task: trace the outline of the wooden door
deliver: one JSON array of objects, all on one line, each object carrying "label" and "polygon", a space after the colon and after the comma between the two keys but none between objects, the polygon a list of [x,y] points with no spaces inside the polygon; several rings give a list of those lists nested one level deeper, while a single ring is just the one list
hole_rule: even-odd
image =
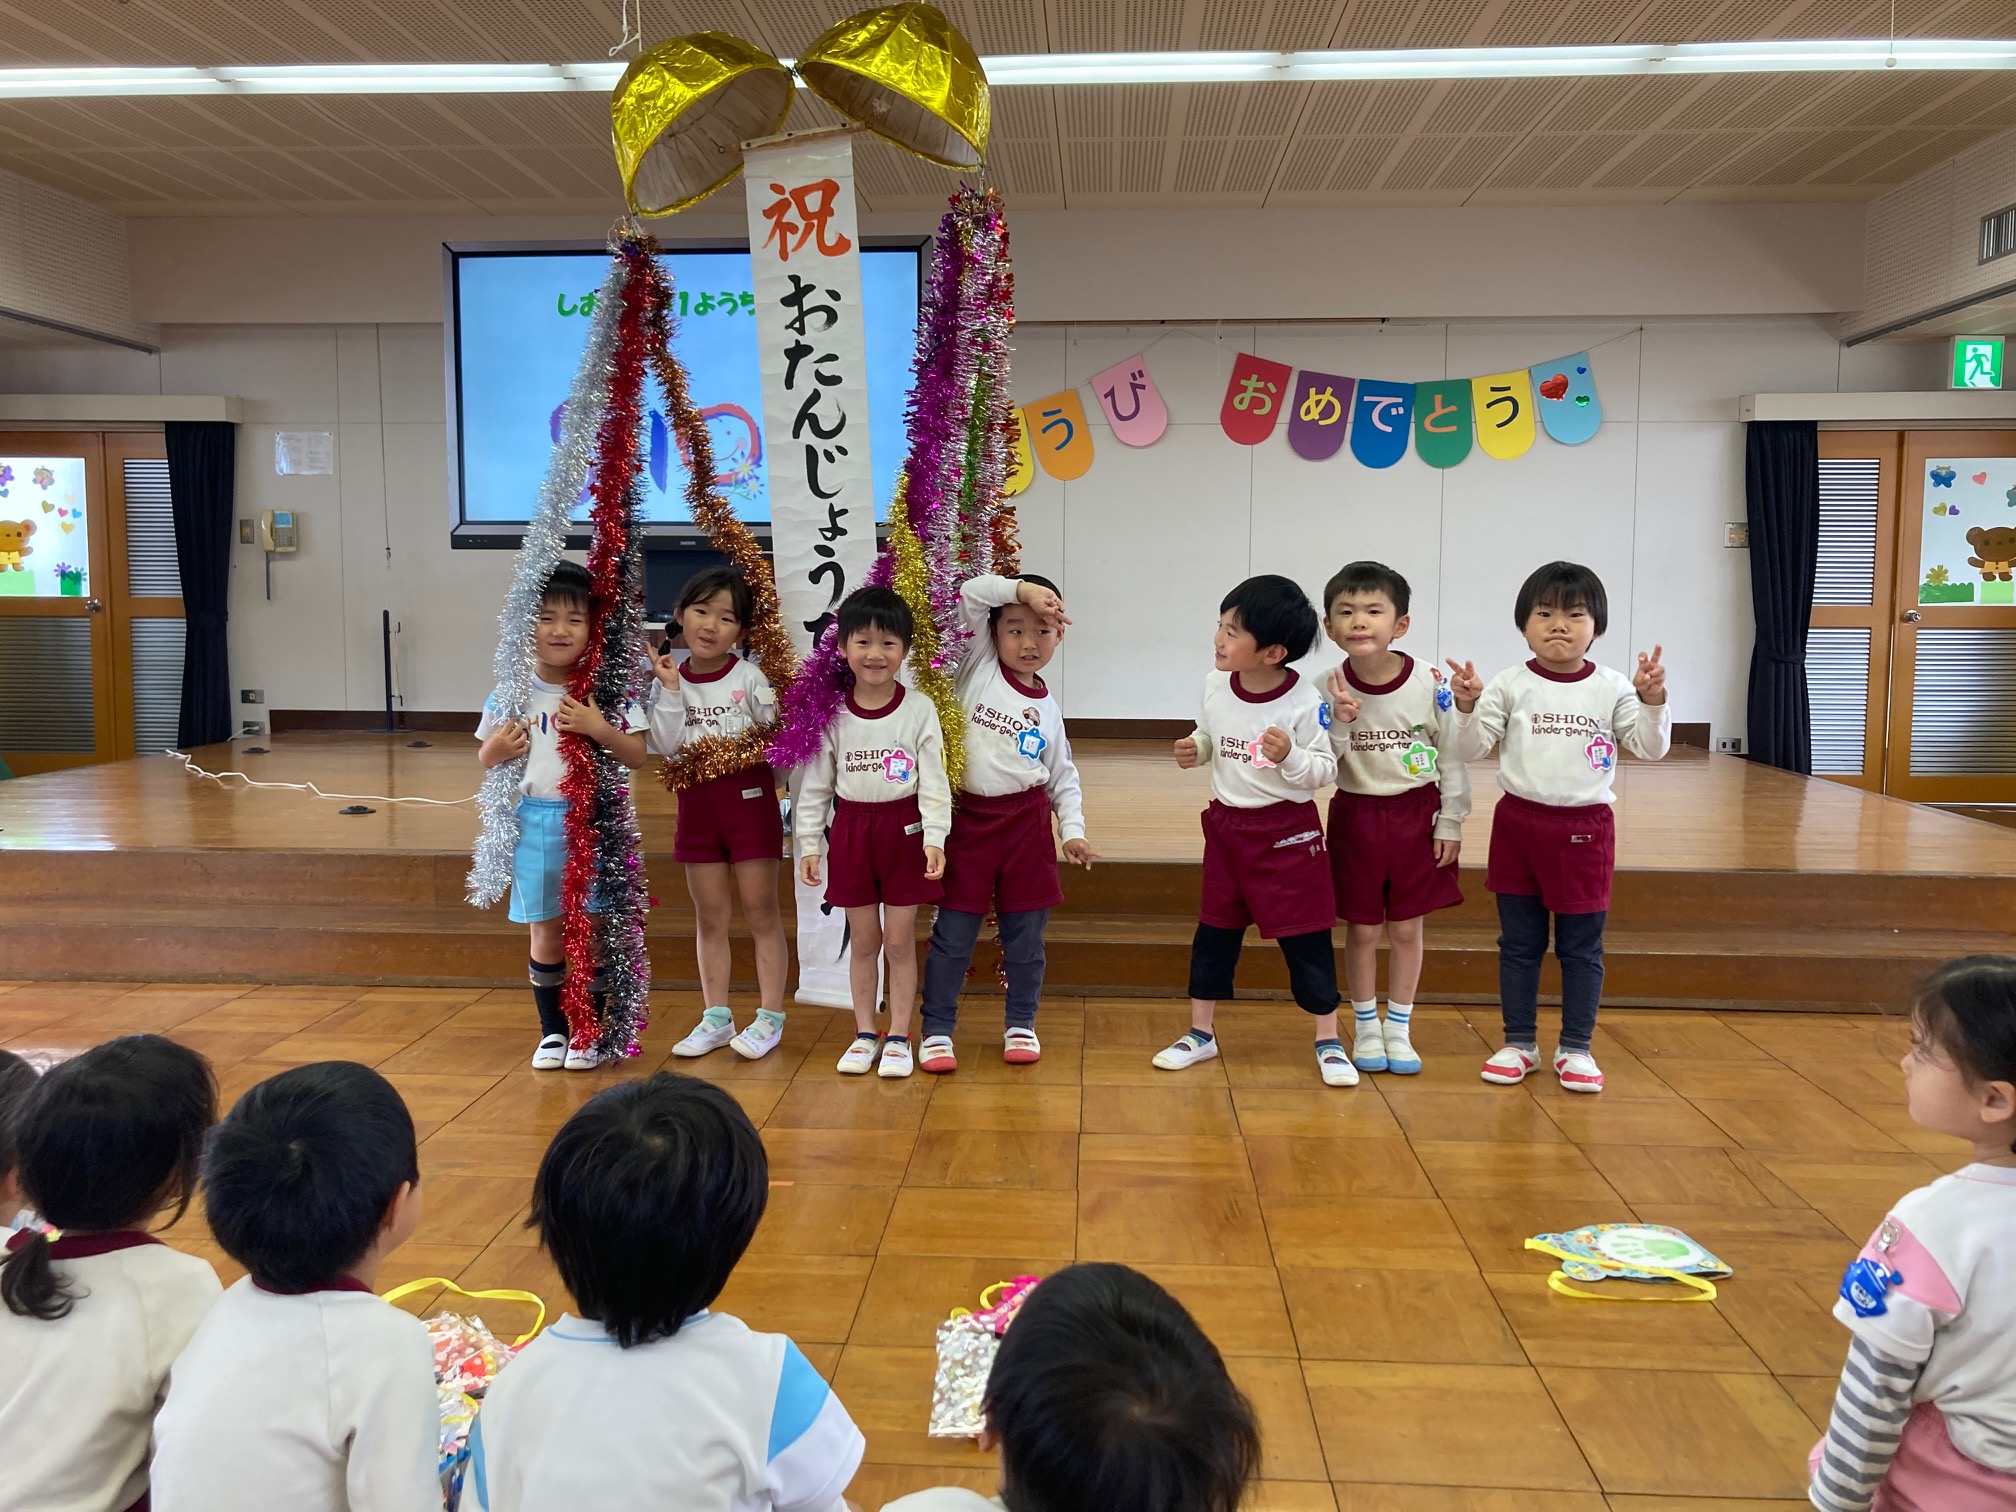
[{"label": "wooden door", "polygon": [[2016,577],[2016,430],[1906,431],[1899,478],[1886,792],[1915,801],[1939,803],[2016,803]]},{"label": "wooden door", "polygon": [[1894,577],[1902,434],[1896,431],[1824,431],[1819,432],[1820,508],[1819,548],[1806,661],[1810,702],[1814,775],[1873,791],[1883,791],[1890,691]]},{"label": "wooden door", "polygon": [[106,600],[111,564],[101,438],[97,433],[0,432],[0,756],[16,774],[28,774],[112,759],[119,746],[114,697],[114,651]]},{"label": "wooden door", "polygon": [[159,433],[106,433],[104,443],[108,533],[112,566],[106,599],[112,648],[113,696],[118,757],[154,756],[177,745],[184,650],[184,618],[163,438]]}]

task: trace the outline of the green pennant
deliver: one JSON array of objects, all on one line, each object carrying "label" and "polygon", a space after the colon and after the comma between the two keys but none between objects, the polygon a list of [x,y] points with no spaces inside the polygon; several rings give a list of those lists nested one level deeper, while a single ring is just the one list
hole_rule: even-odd
[{"label": "green pennant", "polygon": [[1424,462],[1435,468],[1449,468],[1461,463],[1470,453],[1473,440],[1473,401],[1470,381],[1465,379],[1416,383],[1415,388],[1414,419],[1416,451]]}]

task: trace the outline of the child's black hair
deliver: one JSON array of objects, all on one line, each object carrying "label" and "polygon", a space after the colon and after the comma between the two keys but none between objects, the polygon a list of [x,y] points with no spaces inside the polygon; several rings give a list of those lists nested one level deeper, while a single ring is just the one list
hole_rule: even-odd
[{"label": "child's black hair", "polygon": [[215,1130],[204,1160],[203,1188],[208,1221],[220,1246],[268,1290],[299,1293],[324,1287],[347,1272],[369,1253],[400,1186],[419,1182],[416,1136],[411,1116],[400,1095],[382,1075],[358,1063],[330,1060],[284,1071],[248,1089]]},{"label": "child's black hair", "polygon": [[721,592],[729,594],[732,610],[739,624],[746,630],[753,612],[752,594],[744,575],[731,565],[703,570],[687,581],[675,606],[674,617],[693,605],[704,602]]},{"label": "child's black hair", "polygon": [[[1032,573],[1007,574],[1013,581],[1033,583],[1048,590],[1062,598],[1061,589],[1053,582],[1046,577]],[[997,606],[990,608],[989,621],[990,628],[998,624],[1006,606]]]},{"label": "child's black hair", "polygon": [[[216,1084],[208,1061],[198,1052],[157,1034],[123,1036],[88,1050],[54,1067],[28,1091],[14,1126],[19,1184],[38,1217],[52,1228],[105,1232],[140,1227],[171,1202],[178,1221],[194,1195],[204,1136],[216,1119]],[[10,1253],[0,1271],[0,1300],[14,1315],[51,1320],[67,1316],[75,1301],[52,1269],[48,1243],[39,1238]]]},{"label": "child's black hair", "polygon": [[1412,592],[1407,581],[1399,572],[1380,562],[1361,560],[1348,563],[1333,575],[1325,587],[1322,612],[1327,618],[1340,595],[1353,595],[1376,592],[1385,595],[1393,605],[1396,617],[1405,617],[1409,612]]},{"label": "child's black hair", "polygon": [[1235,1512],[1259,1462],[1259,1438],[1251,1406],[1230,1379],[1217,1349],[1178,1302],[1152,1279],[1124,1265],[1097,1263],[1068,1266],[1039,1283],[1006,1331],[985,1389],[987,1423],[1001,1440],[1004,1503],[1015,1512]]},{"label": "child's black hair", "polygon": [[1596,635],[1600,636],[1607,631],[1608,612],[1607,593],[1602,580],[1592,569],[1580,564],[1556,560],[1534,570],[1522,584],[1515,603],[1515,625],[1523,631],[1534,610],[1543,607],[1571,610],[1579,607],[1586,610],[1594,624]]},{"label": "child's black hair", "polygon": [[560,560],[551,570],[542,584],[541,593],[541,605],[554,604],[589,611],[592,603],[593,581],[586,568],[569,560]]},{"label": "child's black hair", "polygon": [[1253,636],[1259,649],[1280,644],[1285,650],[1284,662],[1291,662],[1305,655],[1315,643],[1321,623],[1304,590],[1291,579],[1280,575],[1264,574],[1248,578],[1236,586],[1221,602],[1220,613],[1237,610],[1241,626]]},{"label": "child's black hair", "polygon": [[36,1084],[38,1077],[35,1068],[22,1057],[10,1051],[0,1049],[0,1178],[14,1172],[19,1161],[15,1133],[22,1107],[29,1092]]},{"label": "child's black hair", "polygon": [[906,651],[914,639],[914,622],[911,610],[899,594],[890,588],[872,586],[858,589],[843,600],[837,612],[837,642],[843,648],[851,635],[864,630],[877,630],[895,635],[903,641]]},{"label": "child's black hair", "polygon": [[767,1206],[768,1168],[762,1141],[741,1105],[724,1089],[701,1079],[663,1072],[601,1091],[572,1115],[552,1139],[535,1177],[528,1227],[533,1227],[584,1317],[600,1323],[623,1349],[671,1336],[718,1296],[750,1242]]},{"label": "child's black hair", "polygon": [[[1971,1084],[2002,1082],[2016,1084],[2016,958],[1976,954],[1946,963],[1922,985],[1913,1003],[1913,1027],[1943,1051]],[[2016,1129],[2011,1129],[2012,1149],[2016,1149]]]}]

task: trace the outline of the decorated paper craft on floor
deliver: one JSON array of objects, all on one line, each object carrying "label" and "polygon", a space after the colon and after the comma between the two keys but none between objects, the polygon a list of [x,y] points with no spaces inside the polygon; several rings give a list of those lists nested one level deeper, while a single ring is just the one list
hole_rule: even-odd
[{"label": "decorated paper craft on floor", "polygon": [[1471,453],[1473,436],[1471,384],[1468,379],[1421,382],[1415,385],[1414,414],[1416,452],[1426,464],[1437,468],[1448,468],[1458,465]]},{"label": "decorated paper craft on floor", "polygon": [[1357,383],[1350,439],[1352,455],[1365,466],[1381,469],[1395,465],[1406,454],[1411,436],[1411,415],[1415,392],[1412,384],[1366,379]]},{"label": "decorated paper craft on floor", "polygon": [[1169,420],[1166,406],[1142,356],[1136,355],[1095,375],[1089,382],[1117,440],[1136,448],[1152,445],[1165,431]]},{"label": "decorated paper craft on floor", "polygon": [[[1566,1296],[1589,1300],[1684,1303],[1712,1301],[1718,1293],[1713,1281],[1732,1275],[1731,1267],[1679,1230],[1665,1226],[1633,1222],[1586,1225],[1566,1232],[1541,1234],[1525,1240],[1525,1248],[1554,1256],[1562,1263],[1548,1278],[1549,1288]],[[1598,1283],[1611,1280],[1677,1283],[1685,1291],[1613,1288],[1593,1292],[1580,1289],[1571,1282]]]},{"label": "decorated paper craft on floor", "polygon": [[1004,482],[1004,497],[1016,497],[1027,489],[1035,474],[1036,468],[1026,414],[1023,409],[1015,409],[1012,415],[1013,432],[1007,473]]},{"label": "decorated paper craft on floor", "polygon": [[1349,425],[1354,387],[1354,379],[1304,369],[1299,373],[1289,413],[1287,440],[1298,456],[1319,462],[1335,455],[1344,445]]},{"label": "decorated paper craft on floor", "polygon": [[1037,459],[1045,472],[1061,481],[1071,481],[1085,474],[1093,461],[1093,446],[1088,424],[1075,389],[1066,389],[1022,408]]},{"label": "decorated paper craft on floor", "polygon": [[1563,445],[1578,445],[1591,439],[1601,426],[1601,405],[1595,392],[1588,353],[1582,352],[1531,368],[1530,376],[1540,420],[1550,438]]},{"label": "decorated paper craft on floor", "polygon": [[1499,460],[1515,460],[1532,447],[1536,432],[1529,373],[1524,369],[1472,378],[1478,444],[1487,455]]},{"label": "decorated paper craft on floor", "polygon": [[1288,402],[1292,370],[1288,365],[1244,353],[1237,354],[1220,413],[1221,425],[1229,439],[1248,446],[1261,444],[1272,433],[1284,405]]}]

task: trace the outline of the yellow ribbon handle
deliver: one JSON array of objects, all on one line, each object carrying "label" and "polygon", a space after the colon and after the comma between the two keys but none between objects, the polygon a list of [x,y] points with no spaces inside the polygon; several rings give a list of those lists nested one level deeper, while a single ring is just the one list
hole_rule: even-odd
[{"label": "yellow ribbon handle", "polygon": [[527,1303],[536,1309],[535,1322],[529,1331],[512,1341],[512,1348],[520,1347],[532,1339],[542,1329],[547,1309],[542,1299],[529,1291],[505,1289],[468,1290],[445,1278],[419,1278],[400,1285],[383,1294],[381,1298],[391,1304],[432,1288],[441,1288],[472,1300],[496,1300]]},{"label": "yellow ribbon handle", "polygon": [[[1678,1295],[1667,1292],[1637,1292],[1615,1289],[1600,1292],[1577,1288],[1559,1269],[1548,1274],[1549,1289],[1563,1295],[1586,1300],[1659,1303],[1695,1303],[1713,1301],[1718,1293],[1713,1282],[1698,1276],[1641,1263],[1629,1266],[1617,1265],[1618,1270],[1630,1269],[1679,1283],[1689,1293]],[[1605,1262],[1585,1254],[1578,1254],[1530,1237],[1523,1247],[1562,1259],[1604,1266]]]}]

